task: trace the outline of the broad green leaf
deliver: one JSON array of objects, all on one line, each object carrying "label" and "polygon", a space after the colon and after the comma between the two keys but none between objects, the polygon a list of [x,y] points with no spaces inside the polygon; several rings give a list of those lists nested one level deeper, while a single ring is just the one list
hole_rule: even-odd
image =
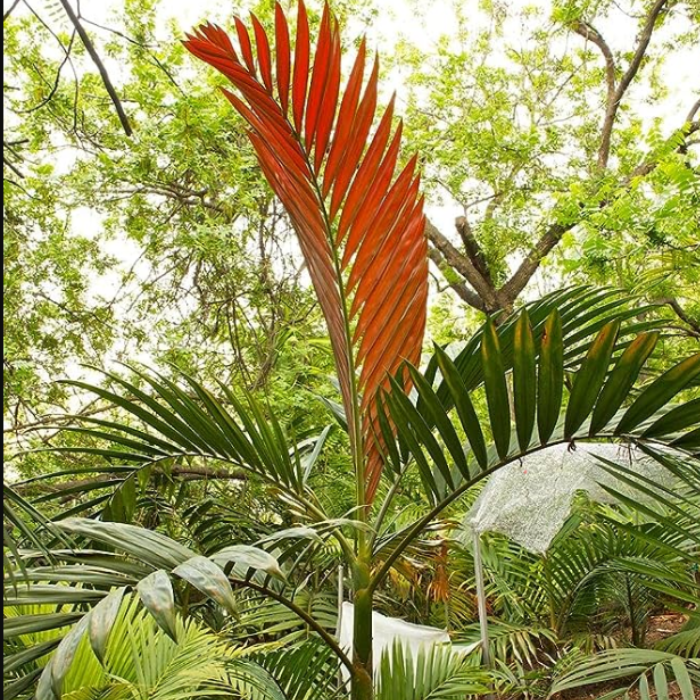
[{"label": "broad green leaf", "polygon": [[593,435],[599,433],[601,429],[605,427],[618,410],[628,395],[644,364],[655,348],[659,336],[658,332],[641,334],[628,346],[618,360],[599,396],[591,420],[589,434]]},{"label": "broad green leaf", "polygon": [[697,684],[694,684],[682,659],[677,657],[671,659],[671,666],[675,675],[683,700],[693,700],[697,697],[695,694],[694,687],[697,688]]},{"label": "broad green leaf", "polygon": [[175,610],[175,603],[173,590],[169,575],[163,569],[154,572],[137,584],[137,590],[143,604],[147,608],[158,624],[173,640],[177,643],[177,626]]},{"label": "broad green leaf", "polygon": [[529,445],[534,427],[536,410],[536,395],[537,383],[534,338],[527,311],[523,310],[515,326],[513,360],[513,379],[514,409],[518,441],[521,451],[526,451]]},{"label": "broad green leaf", "polygon": [[378,452],[384,451],[384,458],[385,466],[389,466],[396,475],[401,475],[403,462],[399,448],[397,443],[401,441],[401,437],[397,435],[389,416],[389,407],[387,403],[387,394],[383,391],[379,391],[376,397],[377,417],[380,431],[383,442],[379,439],[379,435],[373,437],[377,445]]},{"label": "broad green leaf", "polygon": [[509,452],[511,430],[510,407],[506,377],[497,333],[493,324],[489,319],[484,329],[481,348],[481,353],[484,375],[484,383],[492,432],[498,455],[503,460]]},{"label": "broad green leaf", "polygon": [[691,431],[674,440],[670,444],[673,446],[688,450],[697,450],[700,446],[700,428]]},{"label": "broad green leaf", "polygon": [[56,527],[73,534],[77,534],[113,547],[117,550],[125,552],[155,567],[170,570],[195,555],[196,553],[162,534],[136,526],[122,523],[102,522],[84,518],[72,518],[56,523]]},{"label": "broad green leaf", "polygon": [[48,630],[58,629],[73,624],[82,617],[82,613],[54,613],[50,614],[23,615],[15,618],[5,618],[3,625],[3,639],[9,639],[23,635],[33,635]]},{"label": "broad green leaf", "polygon": [[697,353],[670,369],[645,388],[622,417],[615,431],[616,434],[622,434],[632,430],[662,407],[700,375],[700,353]]},{"label": "broad green leaf", "polygon": [[[436,477],[442,476],[444,482],[446,476],[451,479],[449,468],[441,453],[441,449],[424,420],[398,383],[393,382],[391,392],[386,397],[397,434],[407,445],[419,470],[421,477],[428,492],[439,498],[445,491],[437,484]],[[437,469],[433,469],[422,449],[423,444],[431,456]]]},{"label": "broad green leaf", "polygon": [[653,673],[653,677],[657,700],[669,700],[667,678],[663,664],[659,663],[654,668]]},{"label": "broad green leaf", "polygon": [[93,608],[90,618],[89,629],[89,640],[93,651],[100,662],[104,663],[105,656],[109,635],[117,615],[126,589],[123,587],[113,591]]},{"label": "broad green leaf", "polygon": [[657,420],[648,428],[642,434],[643,437],[658,437],[681,431],[694,425],[700,422],[700,398],[696,398],[674,408]]},{"label": "broad green leaf", "polygon": [[7,606],[43,604],[55,605],[70,604],[79,604],[89,602],[97,602],[105,597],[105,592],[98,590],[91,590],[61,585],[45,584],[37,584],[29,586],[19,586],[14,591],[6,593],[3,598],[3,605]]},{"label": "broad green leaf", "polygon": [[570,439],[576,431],[581,426],[592,410],[606,376],[620,328],[620,322],[616,320],[607,324],[599,333],[589,350],[579,369],[576,373],[566,412],[564,434],[565,438]]},{"label": "broad green leaf", "polygon": [[[54,653],[49,662],[44,669],[39,685],[41,687],[44,676],[50,676],[51,681],[50,685],[54,695],[58,698],[62,698],[62,692],[63,680],[69,670],[79,644],[88,627],[89,623],[90,613],[86,613],[81,619],[66,635],[61,642]],[[36,696],[39,697],[39,691]]]},{"label": "broad green leaf", "polygon": [[306,483],[321,453],[333,426],[329,424],[316,439],[315,441],[313,450],[308,454],[304,454],[300,459],[303,470],[303,481]]},{"label": "broad green leaf", "polygon": [[561,319],[556,308],[546,320],[540,346],[537,398],[538,404],[538,412],[537,416],[539,439],[542,445],[546,444],[551,436],[559,418],[563,392],[563,349]]},{"label": "broad green leaf", "polygon": [[[432,388],[420,372],[413,367],[408,368],[415,387],[424,403],[424,410],[435,426],[461,474],[468,480],[470,477],[467,462],[462,444],[447,413]],[[448,484],[452,482],[451,477],[446,480]]]},{"label": "broad green leaf", "polygon": [[297,538],[302,539],[310,539],[319,542],[323,542],[323,540],[315,529],[304,526],[296,526],[298,527],[289,528],[275,532],[260,539],[259,544],[273,542],[284,539],[293,539]]},{"label": "broad green leaf", "polygon": [[469,393],[455,365],[443,349],[436,346],[435,351],[438,365],[443,377],[443,386],[447,386],[453,403],[455,407],[475,458],[482,469],[486,468],[488,461],[486,445],[482,429],[470,398]]},{"label": "broad green leaf", "polygon": [[51,664],[51,660],[42,671],[38,681],[35,694],[33,700],[60,700],[60,694],[58,697],[54,692],[52,683]]},{"label": "broad green leaf", "polygon": [[246,567],[262,571],[282,579],[286,578],[278,563],[277,559],[269,553],[259,548],[249,545],[232,545],[221,550],[210,556],[211,560],[222,567],[226,564],[231,562]]},{"label": "broad green leaf", "polygon": [[173,573],[185,580],[231,613],[236,615],[236,603],[230,583],[222,569],[210,559],[198,555],[185,562],[174,569]]}]

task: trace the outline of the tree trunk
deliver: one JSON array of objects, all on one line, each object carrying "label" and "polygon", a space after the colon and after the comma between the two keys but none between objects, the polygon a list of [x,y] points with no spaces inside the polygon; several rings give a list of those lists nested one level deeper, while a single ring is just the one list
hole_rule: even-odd
[{"label": "tree trunk", "polygon": [[352,700],[373,700],[374,694],[373,686],[372,651],[372,592],[368,589],[370,577],[370,568],[368,563],[360,560],[355,567],[354,578],[354,589],[353,652],[352,660],[354,669],[352,680],[352,689],[351,696]]}]

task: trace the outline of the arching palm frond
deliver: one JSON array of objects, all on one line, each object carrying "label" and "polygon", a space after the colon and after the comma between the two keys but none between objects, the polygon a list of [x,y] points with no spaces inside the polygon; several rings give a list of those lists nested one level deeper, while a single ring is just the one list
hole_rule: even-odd
[{"label": "arching palm frond", "polygon": [[[89,698],[107,698],[111,700],[181,700],[200,697],[207,698],[231,696],[238,674],[249,672],[252,662],[241,663],[235,651],[211,632],[202,628],[193,620],[176,620],[175,627],[176,642],[160,629],[152,617],[141,608],[137,599],[127,595],[116,600],[110,628],[80,639],[71,655],[58,658],[60,650],[50,663],[60,673],[43,676],[36,693],[37,700],[52,700],[59,697],[63,700],[85,700]],[[23,640],[29,644],[31,633]],[[66,666],[59,670],[58,664]]]},{"label": "arching palm frond", "polygon": [[[698,448],[700,412],[673,407],[670,402],[700,374],[700,354],[689,357],[640,389],[632,405],[624,406],[659,337],[657,333],[642,333],[620,347],[621,319],[606,322],[589,343],[578,368],[569,372],[565,383],[566,362],[562,316],[556,309],[545,318],[539,342],[535,341],[537,328],[524,310],[515,323],[509,363],[501,343],[502,335],[488,322],[480,339],[480,371],[489,411],[488,420],[480,421],[476,414],[469,387],[473,382],[442,349],[436,348],[436,361],[443,378],[437,391],[414,367],[408,367],[419,399],[414,403],[396,382],[384,398],[387,413],[398,428],[398,445],[386,451],[394,475],[401,475],[409,458],[415,463],[428,494],[434,503],[453,498],[481,477],[523,456],[553,444],[604,437],[619,440],[659,440],[689,455]],[[682,423],[668,418],[673,411],[683,410]],[[451,408],[458,420],[456,426],[447,413]],[[508,382],[512,382],[513,417]],[[388,445],[389,431],[383,421],[385,439]],[[466,437],[466,447],[458,430]]]},{"label": "arching palm frond", "polygon": [[472,658],[456,653],[449,647],[433,646],[428,650],[421,648],[415,654],[407,647],[397,642],[385,651],[380,661],[376,696],[377,700],[430,700],[434,698],[444,700],[461,700],[466,696],[489,694],[490,689],[490,677]]},{"label": "arching palm frond", "polygon": [[[265,550],[245,545],[228,546],[207,558],[159,533],[129,525],[76,519],[61,522],[60,529],[100,545],[103,549],[53,551],[56,565],[25,567],[31,585],[20,587],[5,597],[5,605],[14,607],[18,613],[5,628],[5,642],[13,645],[13,655],[7,660],[16,666],[15,676],[6,680],[14,687],[19,687],[23,679],[30,678],[29,685],[40,675],[39,686],[48,700],[52,691],[57,696],[83,639],[88,639],[92,649],[103,649],[119,616],[121,598],[126,590],[135,590],[159,627],[175,641],[180,642],[180,625],[177,610],[183,599],[176,600],[176,589],[182,593],[189,589],[230,616],[236,613],[237,603],[230,584],[279,591],[284,576],[275,558]],[[41,556],[28,553],[26,558],[41,561]],[[50,661],[44,666],[46,654],[52,654]]]},{"label": "arching palm frond", "polygon": [[688,659],[661,651],[641,649],[613,649],[579,659],[560,677],[554,683],[547,698],[551,698],[564,691],[596,684],[617,681],[618,688],[599,696],[597,700],[612,700],[616,698],[629,698],[631,690],[636,690],[642,700],[669,697],[669,687],[671,682],[675,682],[683,700],[695,700],[695,690],[700,682],[700,659]]},{"label": "arching palm frond", "polygon": [[[300,644],[250,656],[268,676],[269,680],[276,686],[276,694],[282,700],[340,700],[347,697],[346,690],[340,680],[337,660],[329,649],[312,638]],[[250,700],[273,700],[273,696],[267,693],[267,689],[256,687],[244,678],[236,686],[246,692]]]}]

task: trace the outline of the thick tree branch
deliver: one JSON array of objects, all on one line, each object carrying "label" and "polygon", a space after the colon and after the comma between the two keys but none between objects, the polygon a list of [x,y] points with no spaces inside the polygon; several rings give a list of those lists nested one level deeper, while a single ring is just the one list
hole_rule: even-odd
[{"label": "thick tree branch", "polygon": [[502,296],[512,304],[523,290],[538,268],[544,258],[559,242],[565,233],[573,228],[578,222],[571,222],[567,224],[556,223],[549,226],[508,281],[503,285],[500,291]]},{"label": "thick tree branch", "polygon": [[81,39],[93,62],[98,69],[104,85],[113,103],[122,126],[127,136],[131,136],[133,131],[122,105],[106,69],[91,40],[71,6],[67,0],[60,0],[61,4]]},{"label": "thick tree branch", "polygon": [[686,123],[693,122],[696,115],[700,109],[700,99],[698,99],[693,106],[689,112],[686,118]]},{"label": "thick tree branch", "polygon": [[443,256],[446,263],[454,270],[463,276],[474,289],[486,308],[494,310],[498,309],[498,302],[494,287],[487,282],[469,257],[463,254],[428,220],[426,224],[426,234],[428,238]]},{"label": "thick tree branch", "polygon": [[429,257],[443,274],[448,285],[462,300],[472,307],[485,312],[486,310],[484,303],[478,295],[468,288],[466,284],[449,280],[445,272],[444,268],[450,268],[450,266],[437,248],[430,248],[429,253]]},{"label": "thick tree branch", "polygon": [[616,68],[614,58],[611,50],[607,43],[599,32],[588,23],[580,21],[577,21],[572,25],[572,29],[599,48],[604,58],[606,66],[606,76],[607,92],[606,109],[609,109],[615,98],[615,74]]},{"label": "thick tree branch", "polygon": [[627,70],[621,78],[612,98],[607,105],[604,119],[597,164],[598,168],[602,170],[606,168],[608,163],[610,152],[612,133],[619,106],[625,93],[638,71],[644,58],[659,17],[669,0],[657,0],[648,14],[632,60]]},{"label": "thick tree branch", "polygon": [[[464,244],[466,252],[468,256],[477,270],[482,276],[485,282],[492,288],[494,288],[494,284],[487,261],[475,237],[466,217],[462,216],[456,219],[455,224]],[[496,198],[494,198],[491,203],[496,202]]]}]

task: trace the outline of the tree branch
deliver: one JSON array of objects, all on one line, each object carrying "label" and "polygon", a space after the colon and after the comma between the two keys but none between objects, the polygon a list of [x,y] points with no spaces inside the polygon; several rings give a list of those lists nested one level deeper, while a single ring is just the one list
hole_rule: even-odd
[{"label": "tree branch", "polygon": [[428,238],[443,256],[445,261],[453,269],[464,277],[474,289],[486,308],[498,309],[498,302],[494,287],[487,282],[469,257],[462,255],[445,236],[428,220],[426,224],[426,234]]},{"label": "tree branch", "polygon": [[669,0],[657,0],[648,14],[632,60],[627,70],[622,77],[614,93],[612,101],[608,103],[604,119],[597,164],[599,169],[603,170],[607,167],[610,151],[612,132],[617,113],[623,97],[626,91],[639,70],[654,31],[658,18]]},{"label": "tree branch", "polygon": [[700,320],[689,315],[680,305],[677,299],[673,297],[665,297],[658,299],[658,303],[664,305],[668,305],[684,323],[686,323],[694,331],[693,335],[696,337],[700,337]]},{"label": "tree branch", "polygon": [[122,126],[127,136],[132,136],[133,130],[106,69],[95,48],[89,36],[67,0],[60,0],[61,4],[81,39],[93,62],[98,69],[104,85],[113,103]]},{"label": "tree branch", "polygon": [[567,224],[556,223],[549,226],[508,281],[500,288],[501,296],[512,304],[525,287],[538,268],[544,258],[559,242],[565,233],[573,228],[580,222],[573,221]]},{"label": "tree branch", "polygon": [[448,285],[460,298],[470,306],[484,312],[486,311],[483,301],[478,295],[468,288],[466,284],[450,281],[445,274],[444,267],[451,267],[446,261],[441,252],[436,248],[430,248],[429,253],[429,257],[443,274]]},{"label": "tree branch", "polygon": [[571,26],[574,31],[595,45],[599,48],[605,60],[606,68],[607,97],[606,104],[606,110],[610,108],[615,98],[615,72],[616,68],[614,58],[611,50],[607,43],[599,32],[588,23],[580,21],[577,21]]},{"label": "tree branch", "polygon": [[12,4],[4,14],[3,17],[3,23],[8,19],[11,14],[16,8],[21,0],[14,0],[13,4]]},{"label": "tree branch", "polygon": [[[466,217],[460,216],[455,221],[455,225],[462,239],[467,254],[474,266],[491,288],[494,288],[493,281],[487,261],[479,244],[475,237]],[[496,203],[498,198],[494,197],[490,202],[489,207]]]}]

